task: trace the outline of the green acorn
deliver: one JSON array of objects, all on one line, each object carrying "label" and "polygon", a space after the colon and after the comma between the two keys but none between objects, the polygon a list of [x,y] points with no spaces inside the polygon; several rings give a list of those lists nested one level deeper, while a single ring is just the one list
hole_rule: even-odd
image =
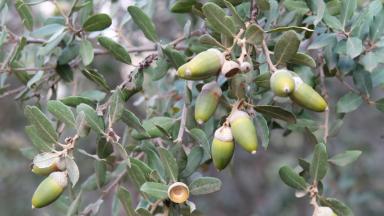
[{"label": "green acorn", "polygon": [[275,95],[283,97],[287,96],[293,91],[295,87],[295,83],[292,74],[287,70],[276,70],[272,75],[270,79],[270,86]]},{"label": "green acorn", "polygon": [[168,197],[172,202],[177,203],[183,203],[188,200],[190,192],[188,186],[182,182],[176,182],[169,186],[168,191]]},{"label": "green acorn", "polygon": [[67,178],[67,174],[64,172],[52,172],[48,177],[43,180],[37,188],[32,198],[32,208],[41,208],[46,206],[50,204],[56,200],[62,193],[68,182]]},{"label": "green acorn", "polygon": [[295,85],[295,89],[294,90],[290,95],[291,100],[303,107],[317,112],[322,112],[327,109],[328,109],[328,106],[326,102],[320,94],[315,91],[312,87],[307,84],[298,76],[294,76]]},{"label": "green acorn", "polygon": [[231,130],[234,138],[236,142],[242,146],[245,150],[253,154],[255,154],[257,150],[258,145],[257,134],[256,129],[250,117],[246,112],[238,110],[233,110],[229,117],[229,121],[231,126]]},{"label": "green acorn", "polygon": [[213,82],[208,83],[203,86],[201,91],[196,100],[195,109],[195,120],[200,124],[201,124],[207,121],[214,113],[217,107],[220,98],[222,94],[222,92],[219,86],[216,81],[211,81]]},{"label": "green acorn", "polygon": [[198,54],[190,61],[179,67],[177,71],[179,77],[188,80],[201,80],[206,79],[217,74],[220,70],[223,64],[225,59],[223,54],[217,49],[212,48]]},{"label": "green acorn", "polygon": [[65,170],[65,163],[63,159],[59,157],[58,157],[53,160],[46,161],[50,164],[44,164],[44,166],[39,166],[35,164],[33,164],[32,168],[32,172],[38,175],[41,175],[46,176],[53,172],[57,171],[61,171]]},{"label": "green acorn", "polygon": [[212,150],[212,157],[214,165],[219,171],[223,170],[229,163],[231,161],[234,151],[234,143],[232,134],[231,129],[230,127],[224,125],[216,130],[214,136],[212,143],[211,152]]}]

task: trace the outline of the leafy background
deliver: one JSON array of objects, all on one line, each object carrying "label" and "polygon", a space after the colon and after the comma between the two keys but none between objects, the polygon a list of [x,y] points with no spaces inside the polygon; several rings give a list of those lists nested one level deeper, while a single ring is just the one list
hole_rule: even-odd
[{"label": "leafy background", "polygon": [[[282,184],[278,174],[279,168],[287,164],[293,166],[297,164],[296,158],[310,155],[314,146],[309,144],[307,137],[297,131],[287,135],[283,129],[273,129],[271,133],[270,145],[267,152],[260,150],[256,156],[251,155],[238,148],[230,168],[220,173],[214,170],[211,165],[203,175],[210,176],[218,176],[222,181],[222,189],[218,192],[209,195],[192,198],[204,215],[280,215],[283,211],[285,215],[309,215],[311,211],[307,200],[294,198],[293,190]],[[328,151],[331,156],[349,149],[358,149],[363,151],[362,156],[353,164],[341,169],[331,166],[331,171],[324,181],[326,182],[325,193],[333,197],[340,198],[351,207],[356,215],[384,215],[384,209],[384,172],[381,162],[384,161],[384,142],[383,125],[384,117],[381,112],[368,105],[364,104],[355,111],[350,113],[343,118],[343,123],[336,137],[329,137]],[[0,215],[54,215],[58,212],[66,212],[63,206],[59,201],[51,207],[41,210],[30,210],[30,197],[42,178],[31,173],[28,165],[31,161],[25,158],[20,150],[31,145],[24,131],[24,127],[27,123],[23,113],[23,104],[16,102],[10,97],[0,98],[0,163],[2,167],[0,171]],[[168,13],[171,2],[165,1],[137,1],[138,5],[144,6],[146,12],[152,16],[161,39],[165,41],[171,41],[183,34],[185,22],[189,17]],[[122,77],[132,68],[117,64],[111,57],[97,56],[95,65],[106,78],[109,85],[114,86],[119,83]],[[93,171],[93,160],[81,154],[75,154],[81,173],[80,182],[84,181]],[[341,86],[337,80],[327,79],[328,90],[331,94],[330,103],[334,104],[349,91]],[[99,4],[101,9],[119,19],[125,16],[127,6],[136,2],[130,1],[121,1],[115,4],[113,10],[108,9],[109,0],[105,5]],[[10,7],[8,16],[3,20],[11,31],[20,35],[24,31],[19,18],[12,18],[18,16],[14,7]],[[171,90],[183,90],[183,82],[169,83],[164,82],[165,87],[159,84],[145,83],[143,88],[152,90],[153,94],[160,88],[164,92]],[[123,32],[129,44],[136,46],[148,44],[148,40],[144,38],[139,30]],[[33,13],[37,22],[42,20],[51,13],[56,13],[50,3],[33,7]],[[94,134],[86,139],[82,139],[79,145],[88,152],[95,152],[95,146],[96,138]],[[139,95],[129,101],[128,107],[141,118],[145,114],[140,107],[133,104],[140,99]],[[78,75],[79,82],[78,91],[93,88],[93,84],[83,77]],[[108,215],[112,207],[110,204],[113,197],[109,196],[98,215]],[[98,192],[84,192],[84,202],[94,201],[94,197],[98,196]],[[371,93],[372,98],[383,97],[382,89],[378,88]],[[2,60],[9,50],[7,46],[2,46],[0,54]],[[133,62],[146,56],[145,54],[132,55]],[[123,125],[118,125],[115,130],[122,135]],[[127,185],[131,193],[137,196],[137,192]],[[19,82],[12,79],[11,85]],[[380,65],[376,70],[383,70]],[[131,26],[125,29],[136,29]],[[134,199],[134,204],[139,201]],[[363,4],[364,0],[358,3]],[[65,4],[65,0],[60,3]]]}]

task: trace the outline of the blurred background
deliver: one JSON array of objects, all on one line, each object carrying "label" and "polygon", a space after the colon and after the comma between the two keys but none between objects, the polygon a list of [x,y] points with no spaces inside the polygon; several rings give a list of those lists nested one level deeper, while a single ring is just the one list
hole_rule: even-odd
[{"label": "blurred background", "polygon": [[[223,181],[222,190],[211,195],[195,197],[191,197],[203,215],[255,215],[259,216],[292,215],[304,216],[311,214],[308,198],[294,198],[294,191],[283,184],[278,175],[279,168],[283,165],[297,166],[296,158],[304,158],[310,156],[314,146],[308,144],[307,139],[302,133],[291,133],[286,136],[284,129],[274,129],[271,133],[271,142],[267,151],[260,150],[256,156],[248,154],[238,147],[230,168],[219,173],[211,166],[203,175],[216,176]],[[356,215],[362,215],[379,216],[384,214],[384,115],[372,107],[365,105],[343,118],[343,124],[337,136],[329,138],[328,151],[331,156],[351,149],[362,150],[363,154],[356,162],[343,168],[330,165],[330,173],[325,180],[324,195],[339,198],[352,208]],[[28,124],[23,114],[23,104],[15,101],[10,97],[0,98],[0,216],[47,215],[65,215],[63,206],[58,202],[42,210],[32,210],[30,200],[34,190],[42,179],[30,172],[29,165],[31,161],[24,156],[22,149],[31,146],[23,128]],[[138,1],[122,0],[112,5],[111,1],[96,1],[96,10],[115,14],[113,23],[117,20],[125,19],[127,6],[135,3],[143,7],[148,14],[152,14],[157,27],[158,33],[164,41],[171,41],[183,34],[183,28],[186,21],[191,18],[185,15],[174,15],[169,12],[169,6],[172,1]],[[111,86],[117,85],[131,68],[119,64],[113,60],[103,56],[97,57],[95,66],[102,72]],[[5,17],[7,26],[10,30],[18,35],[23,34],[23,28],[14,8],[13,4],[9,4],[9,16]],[[77,153],[76,157],[81,173],[80,182],[85,181],[87,177],[93,170],[93,159]],[[36,20],[41,20],[57,12],[52,2],[45,2],[32,7]],[[149,44],[139,31],[131,31],[124,35],[129,39],[124,46],[131,47]],[[347,92],[337,81],[327,80],[331,97],[331,104]],[[80,145],[89,152],[95,152],[95,136],[81,140]],[[109,215],[112,197],[107,197],[99,215]],[[86,192],[83,202],[88,203],[95,201],[96,192]],[[138,96],[129,100],[128,106],[139,115],[143,115],[143,111],[132,105],[136,100]],[[81,88],[86,89],[92,89],[92,84],[78,76]],[[9,44],[5,44],[0,51],[0,59],[3,60],[9,48]],[[372,98],[379,98],[384,96],[383,89],[378,89],[372,94]],[[137,62],[149,53],[143,53],[133,57],[133,62]],[[60,1],[64,8],[72,2]],[[15,80],[10,83],[16,88],[20,83]],[[135,190],[127,186],[131,193],[138,194]],[[122,132],[123,127],[119,127],[117,131]],[[331,115],[331,123],[336,116]],[[126,29],[133,29],[127,24]],[[135,198],[134,204],[138,203]]]}]

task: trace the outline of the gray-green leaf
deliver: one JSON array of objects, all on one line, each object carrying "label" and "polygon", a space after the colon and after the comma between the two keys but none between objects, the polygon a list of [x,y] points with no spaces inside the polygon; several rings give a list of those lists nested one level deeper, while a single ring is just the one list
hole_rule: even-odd
[{"label": "gray-green leaf", "polygon": [[100,31],[105,29],[109,27],[112,23],[112,21],[110,17],[106,14],[97,14],[93,15],[86,20],[83,25],[83,30],[89,32],[96,31]]},{"label": "gray-green leaf", "polygon": [[102,46],[110,52],[117,60],[127,64],[131,64],[131,59],[129,53],[123,46],[109,38],[104,36],[99,36],[97,39],[97,40],[100,44]]},{"label": "gray-green leaf", "polygon": [[133,207],[132,206],[132,202],[130,193],[127,189],[122,186],[120,186],[117,191],[117,196],[119,200],[122,205],[127,216],[135,216],[137,215]]},{"label": "gray-green leaf", "polygon": [[92,63],[94,56],[94,52],[93,47],[91,42],[87,40],[82,40],[80,43],[80,50],[79,50],[82,61],[85,66],[90,65],[88,64]]},{"label": "gray-green leaf", "polygon": [[279,175],[283,182],[287,185],[298,190],[305,190],[307,189],[307,185],[305,179],[295,172],[288,166],[284,166],[279,169]]},{"label": "gray-green leaf", "polygon": [[353,162],[359,158],[362,152],[358,150],[349,150],[342,153],[338,154],[334,156],[328,160],[329,162],[339,166],[345,166]]},{"label": "gray-green leaf", "polygon": [[58,135],[53,127],[51,123],[48,119],[37,107],[33,106],[26,106],[25,110],[24,111],[26,116],[32,125],[35,127],[36,131],[42,139],[46,142],[50,144],[54,144],[56,143],[58,139]]},{"label": "gray-green leaf", "polygon": [[102,117],[98,116],[96,112],[93,108],[86,104],[83,104],[83,103],[77,106],[77,111],[79,114],[82,110],[84,112],[85,116],[85,118],[89,126],[96,132],[100,134],[103,134],[104,132],[104,122]]},{"label": "gray-green leaf", "polygon": [[297,52],[298,49],[300,44],[300,40],[296,32],[292,30],[285,32],[278,41],[275,46],[274,50],[274,54],[275,60],[277,65],[284,64],[291,59],[293,55]]},{"label": "gray-green leaf", "polygon": [[315,180],[320,181],[326,174],[328,166],[328,157],[326,147],[324,143],[320,143],[316,145],[314,150],[313,157],[310,168],[310,174]]},{"label": "gray-green leaf", "polygon": [[31,31],[33,27],[33,17],[30,8],[24,1],[25,0],[16,0],[15,6],[18,13],[21,18],[24,25],[29,31]]},{"label": "gray-green leaf", "polygon": [[226,20],[226,14],[224,10],[216,4],[208,2],[202,7],[203,12],[207,19],[209,23],[215,30],[228,36],[235,36],[236,33],[234,29],[229,26]]},{"label": "gray-green leaf", "polygon": [[166,179],[167,181],[176,182],[178,179],[178,168],[176,159],[173,156],[169,151],[169,150],[163,148],[159,148],[158,151],[165,171]]},{"label": "gray-green leaf", "polygon": [[143,32],[146,37],[150,40],[154,42],[158,41],[158,37],[156,31],[155,26],[151,19],[139,8],[135,6],[129,6],[128,9],[128,11],[131,16],[133,20],[136,24]]},{"label": "gray-green leaf", "polygon": [[355,110],[361,105],[363,101],[360,95],[357,95],[357,94],[353,92],[350,92],[348,93],[339,99],[336,106],[337,113],[347,113]]},{"label": "gray-green leaf", "polygon": [[47,106],[48,111],[52,113],[57,119],[64,122],[68,126],[76,128],[75,118],[73,113],[69,107],[60,101],[58,100],[50,100],[52,101],[48,101]]},{"label": "gray-green leaf", "polygon": [[190,193],[194,195],[198,195],[209,194],[220,190],[222,184],[220,180],[220,179],[212,177],[199,177],[191,182],[190,186],[189,184]]},{"label": "gray-green leaf", "polygon": [[159,199],[166,199],[168,196],[167,192],[168,190],[168,185],[162,184],[163,183],[150,182],[146,182],[140,187],[140,191],[146,193],[146,194],[156,198]]}]

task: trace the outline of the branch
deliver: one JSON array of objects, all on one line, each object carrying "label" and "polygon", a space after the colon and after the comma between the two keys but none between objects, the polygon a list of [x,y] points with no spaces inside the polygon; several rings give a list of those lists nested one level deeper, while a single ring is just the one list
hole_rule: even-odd
[{"label": "branch", "polygon": [[[186,100],[186,98],[184,98],[184,103],[182,112],[181,117],[180,127],[179,130],[178,135],[175,141],[173,142],[178,143],[182,143],[183,137],[185,131],[187,118],[188,110],[188,104]],[[187,81],[185,89],[186,92],[188,88],[189,90],[192,85],[192,82]]]},{"label": "branch", "polygon": [[270,56],[270,52],[268,48],[265,40],[263,40],[262,44],[263,52],[265,56],[266,60],[270,70],[270,73],[274,73],[277,69],[274,64],[273,64],[271,59]]},{"label": "branch", "polygon": [[[325,100],[327,103],[328,105],[328,99],[329,97],[327,89],[325,83],[325,77],[323,67],[324,61],[323,63],[322,56],[319,56],[319,61],[321,61],[321,63],[318,67],[320,78],[322,94],[323,95]],[[323,126],[324,130],[323,139],[326,144],[329,133],[329,108],[328,106],[324,112],[324,121]]]},{"label": "branch", "polygon": [[0,99],[4,98],[11,95],[16,94],[22,91],[23,89],[24,91],[25,86],[20,86],[20,87],[7,91],[0,95]]},{"label": "branch", "polygon": [[369,96],[353,88],[349,83],[344,80],[342,76],[338,75],[336,75],[337,78],[341,83],[342,84],[349,90],[356,94],[360,95],[365,102],[369,105],[371,105],[375,104],[375,102],[371,100],[370,100]]}]

